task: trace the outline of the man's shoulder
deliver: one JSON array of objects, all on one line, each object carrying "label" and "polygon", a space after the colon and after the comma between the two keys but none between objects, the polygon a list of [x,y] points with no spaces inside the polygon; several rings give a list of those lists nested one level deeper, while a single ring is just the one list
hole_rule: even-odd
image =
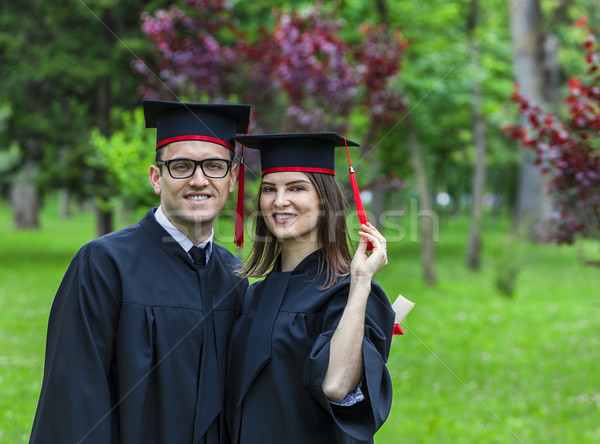
[{"label": "man's shoulder", "polygon": [[146,217],[134,224],[106,234],[90,241],[80,249],[80,254],[95,255],[117,251],[121,252],[131,250],[138,244],[141,245],[146,242],[148,237],[141,223]]}]

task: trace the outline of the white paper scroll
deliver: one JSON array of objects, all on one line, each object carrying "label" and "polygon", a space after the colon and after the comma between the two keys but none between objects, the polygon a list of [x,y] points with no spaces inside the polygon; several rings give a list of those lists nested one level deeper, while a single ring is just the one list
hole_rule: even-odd
[{"label": "white paper scroll", "polygon": [[413,308],[415,304],[402,296],[400,294],[392,305],[392,307],[395,313],[395,323],[400,324],[403,320]]}]

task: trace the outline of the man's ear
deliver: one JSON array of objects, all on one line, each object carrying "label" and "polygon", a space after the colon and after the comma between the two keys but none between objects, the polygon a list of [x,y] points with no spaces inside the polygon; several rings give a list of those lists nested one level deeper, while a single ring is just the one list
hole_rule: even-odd
[{"label": "man's ear", "polygon": [[230,185],[229,192],[232,193],[234,192],[235,186],[239,171],[239,164],[235,163],[237,164],[232,165],[231,170]]},{"label": "man's ear", "polygon": [[155,194],[160,195],[161,193],[161,189],[160,182],[161,172],[159,167],[155,165],[151,165],[149,171],[149,180],[152,187],[155,193]]}]

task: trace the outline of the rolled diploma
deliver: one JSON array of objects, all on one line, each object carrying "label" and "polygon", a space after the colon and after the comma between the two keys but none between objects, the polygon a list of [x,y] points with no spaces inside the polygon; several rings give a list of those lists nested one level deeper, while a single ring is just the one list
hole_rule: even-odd
[{"label": "rolled diploma", "polygon": [[395,323],[400,324],[403,320],[413,308],[415,304],[401,295],[400,294],[392,305],[392,307],[395,313]]}]

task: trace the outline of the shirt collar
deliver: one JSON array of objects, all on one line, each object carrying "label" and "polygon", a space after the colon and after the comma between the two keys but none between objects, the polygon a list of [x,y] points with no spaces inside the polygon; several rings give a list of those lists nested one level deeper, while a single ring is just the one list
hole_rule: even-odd
[{"label": "shirt collar", "polygon": [[[157,222],[164,228],[183,249],[187,252],[194,246],[191,240],[188,238],[170,222],[162,210],[160,205],[154,214]],[[208,246],[206,249],[207,264],[212,252],[212,243],[214,236],[214,228],[206,240],[197,246],[201,248]]]}]

